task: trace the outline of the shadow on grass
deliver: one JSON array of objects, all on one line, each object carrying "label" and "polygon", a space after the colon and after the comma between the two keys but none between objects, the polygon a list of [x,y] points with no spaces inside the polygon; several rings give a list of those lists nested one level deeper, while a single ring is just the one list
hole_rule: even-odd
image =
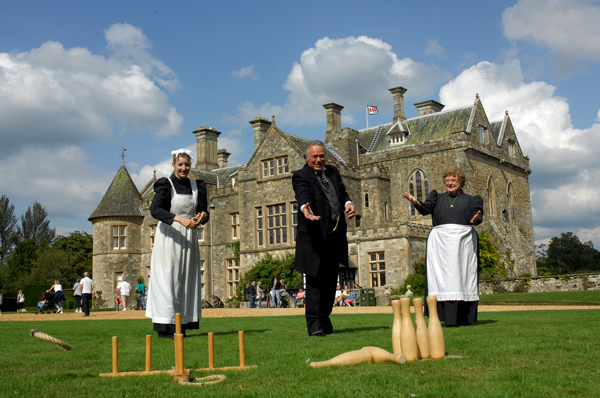
[{"label": "shadow on grass", "polygon": [[336,332],[339,333],[347,333],[365,331],[372,331],[382,329],[389,329],[389,327],[385,326],[373,326],[369,327],[365,327],[351,328],[337,329],[336,327]]},{"label": "shadow on grass", "polygon": [[[244,334],[255,334],[264,333],[274,329],[254,329],[250,330],[244,330]],[[213,333],[217,336],[230,335],[238,335],[238,331],[224,331],[220,332],[215,332]],[[207,337],[207,333],[193,334],[188,334],[191,332],[187,331],[188,335],[186,339],[203,337],[205,338]]]}]

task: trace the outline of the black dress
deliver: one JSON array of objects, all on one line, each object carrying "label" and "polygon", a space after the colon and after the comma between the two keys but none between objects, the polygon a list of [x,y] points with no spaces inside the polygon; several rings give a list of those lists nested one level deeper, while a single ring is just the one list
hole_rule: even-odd
[{"label": "black dress", "polygon": [[[480,225],[483,220],[483,198],[479,195],[471,196],[460,190],[458,194],[447,194],[449,193],[438,194],[436,190],[432,190],[424,202],[420,202],[422,206],[415,206],[416,210],[422,215],[432,215],[432,222],[434,227],[439,225],[448,224],[470,225],[472,218],[480,211],[481,213],[477,222],[471,225]],[[477,321],[477,317],[478,301],[441,301],[437,304],[439,319],[447,325],[468,325]],[[427,270],[425,270],[425,298],[428,294]],[[429,315],[426,301],[425,303],[425,315]],[[479,266],[479,254],[477,260]]]}]

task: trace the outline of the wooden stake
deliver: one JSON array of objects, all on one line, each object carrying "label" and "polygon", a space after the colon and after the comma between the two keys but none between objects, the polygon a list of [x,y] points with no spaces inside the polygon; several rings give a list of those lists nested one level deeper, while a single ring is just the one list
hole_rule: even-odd
[{"label": "wooden stake", "polygon": [[182,334],[181,327],[181,315],[180,313],[176,313],[175,316],[176,320],[175,321],[176,330],[175,333],[178,334]]},{"label": "wooden stake", "polygon": [[183,334],[174,334],[175,346],[175,363],[178,374],[183,374],[185,369],[184,368],[184,359],[183,338]]},{"label": "wooden stake", "polygon": [[146,373],[151,371],[152,353],[152,336],[147,334],[146,339],[146,352],[145,365],[145,369]]},{"label": "wooden stake", "polygon": [[209,365],[209,369],[214,369],[214,333],[209,331],[208,336],[208,345]]},{"label": "wooden stake", "polygon": [[244,338],[244,334],[243,330],[238,332],[239,342],[239,348],[240,366],[241,368],[245,367],[245,349]]},{"label": "wooden stake", "polygon": [[119,373],[118,366],[118,337],[113,335],[112,340],[112,373],[114,374]]}]

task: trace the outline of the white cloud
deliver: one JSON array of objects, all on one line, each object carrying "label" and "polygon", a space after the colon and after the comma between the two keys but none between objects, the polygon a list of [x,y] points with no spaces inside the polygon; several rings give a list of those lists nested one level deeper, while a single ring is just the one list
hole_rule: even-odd
[{"label": "white cloud", "polygon": [[294,64],[284,87],[289,93],[286,103],[282,105],[265,104],[257,105],[249,101],[239,104],[236,115],[227,117],[231,121],[243,126],[256,115],[270,117],[273,113],[277,116],[279,123],[299,125],[323,123],[324,117],[323,104],[331,102],[338,103],[346,108],[342,113],[343,123],[354,123],[352,112],[362,109],[366,103],[377,105],[382,109],[392,110],[392,99],[387,89],[401,85],[409,89],[405,97],[421,98],[432,92],[435,85],[450,76],[435,67],[416,62],[408,58],[399,59],[388,43],[378,39],[361,36],[338,39],[323,38],[317,41],[314,46],[304,51],[299,62]]},{"label": "white cloud", "polygon": [[445,54],[445,50],[439,43],[437,39],[433,39],[435,40],[427,40],[427,46],[424,52],[428,54],[439,56],[444,56]]},{"label": "white cloud", "polygon": [[239,78],[243,78],[247,77],[255,81],[259,79],[259,75],[255,72],[254,71],[254,65],[250,65],[250,66],[242,68],[236,71],[232,71],[232,75],[235,77]]},{"label": "white cloud", "polygon": [[534,228],[537,240],[543,240],[567,231],[577,233],[580,229],[586,237],[600,243],[600,193],[597,182],[600,178],[600,165],[596,160],[596,155],[600,149],[600,124],[594,124],[586,129],[576,129],[572,126],[568,103],[565,99],[554,95],[555,87],[540,81],[525,83],[519,61],[510,61],[502,65],[482,62],[466,70],[440,89],[440,101],[450,108],[472,103],[475,93],[479,94],[490,121],[499,120],[507,109],[525,155],[530,155],[532,172],[530,182]]},{"label": "white cloud", "polygon": [[105,32],[109,48],[112,52],[109,57],[93,54],[86,48],[65,49],[61,43],[49,41],[30,51],[14,54],[0,53],[0,137],[2,143],[1,151],[18,152],[19,148],[32,142],[42,145],[60,146],[108,140],[115,130],[120,132],[149,130],[160,136],[167,137],[178,133],[183,119],[168,102],[168,97],[155,83],[173,90],[179,83],[171,70],[147,52],[151,45],[139,29],[127,24],[115,24]]},{"label": "white cloud", "polygon": [[600,60],[600,48],[597,43],[600,42],[600,7],[597,1],[581,0],[520,0],[517,4],[506,9],[502,15],[502,24],[505,36],[510,39],[517,40],[528,40],[546,46],[558,56],[561,64],[569,64],[573,62],[573,58],[582,59]]},{"label": "white cloud", "polygon": [[80,148],[73,146],[66,146],[58,149],[52,149],[24,147],[17,153],[3,157],[0,163],[0,185],[5,193],[11,198],[11,202],[18,202],[17,197],[34,198],[30,201],[38,200],[45,206],[53,223],[59,218],[67,219],[88,218],[96,208],[114,177],[114,171],[109,172],[101,170],[90,164],[88,155]]}]

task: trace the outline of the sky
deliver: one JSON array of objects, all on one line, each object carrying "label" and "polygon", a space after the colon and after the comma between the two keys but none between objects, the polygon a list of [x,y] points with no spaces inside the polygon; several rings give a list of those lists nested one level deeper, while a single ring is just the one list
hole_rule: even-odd
[{"label": "sky", "polygon": [[478,93],[490,120],[500,120],[508,110],[524,153],[530,157],[530,192],[536,245],[568,231],[600,247],[600,163],[595,155],[600,149],[600,2],[584,0],[455,1],[449,2],[357,1],[176,1],[0,2],[0,193],[9,197],[18,216],[37,200],[45,206],[57,233],[66,235],[75,230],[93,232],[88,217],[95,209],[120,166],[124,147],[126,167],[140,190],[157,170],[158,177],[170,174],[170,151],[185,146],[195,151],[194,129],[206,125],[220,130],[219,147],[232,153],[228,165],[246,163],[253,151],[253,129],[248,122],[256,116],[276,117],[276,124],[287,133],[323,140],[327,122],[322,104],[334,102],[344,106],[341,125],[359,129],[366,128],[365,104],[378,106],[379,114],[368,118],[371,126],[391,122],[394,113],[390,87],[405,86],[405,113],[408,118],[418,116],[414,103],[434,98],[448,109],[470,105]]}]

